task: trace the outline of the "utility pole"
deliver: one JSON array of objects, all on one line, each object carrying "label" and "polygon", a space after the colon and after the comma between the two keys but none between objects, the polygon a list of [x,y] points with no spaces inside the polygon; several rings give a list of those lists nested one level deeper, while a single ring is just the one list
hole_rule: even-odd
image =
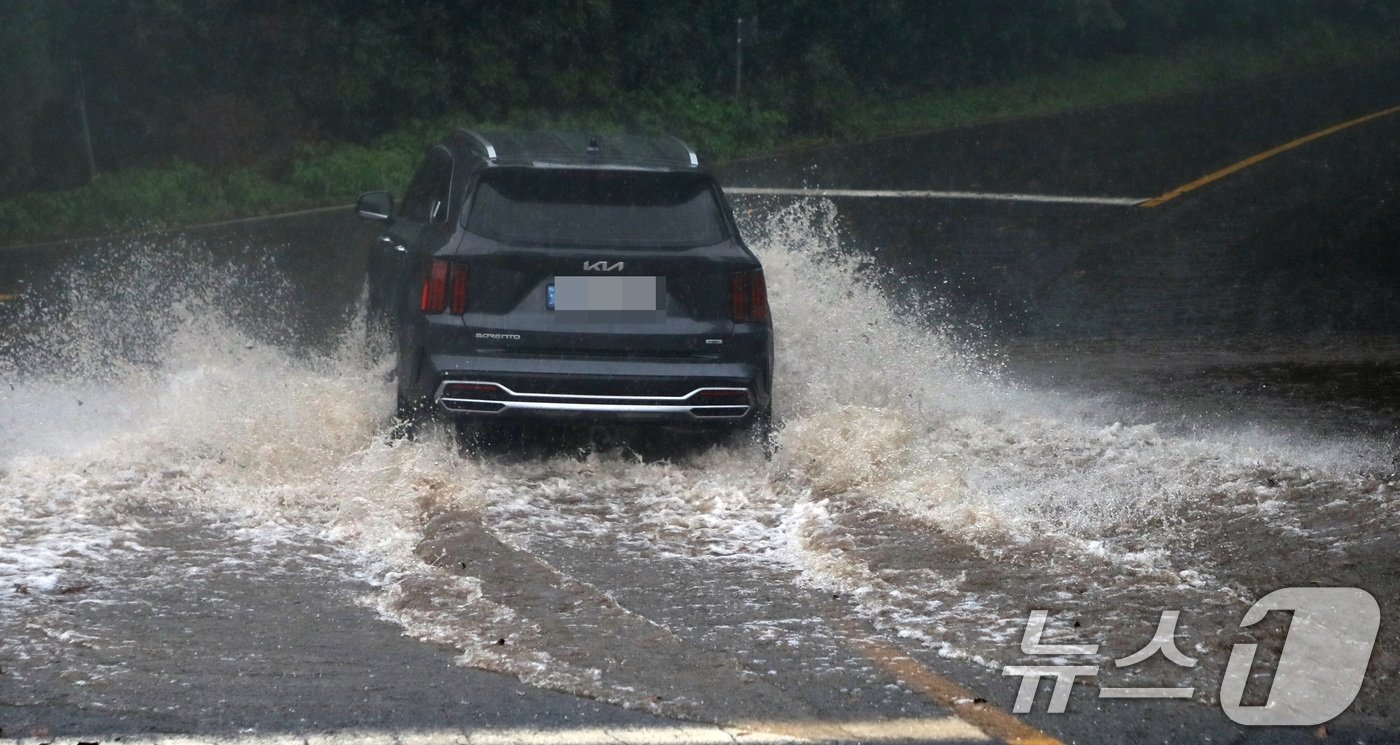
[{"label": "utility pole", "polygon": [[743,41],[744,21],[742,17],[737,18],[736,35],[735,91],[734,96],[736,101],[740,101],[742,94],[743,70]]},{"label": "utility pole", "polygon": [[77,71],[77,100],[78,110],[89,178],[89,183],[95,179],[97,174],[85,99],[85,85],[81,62],[76,63]]}]

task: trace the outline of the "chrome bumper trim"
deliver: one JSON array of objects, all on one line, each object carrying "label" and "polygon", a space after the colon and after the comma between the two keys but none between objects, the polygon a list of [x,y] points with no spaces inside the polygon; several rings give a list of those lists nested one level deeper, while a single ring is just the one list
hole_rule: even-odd
[{"label": "chrome bumper trim", "polygon": [[[741,419],[751,411],[751,393],[748,388],[726,387],[702,387],[682,396],[610,396],[575,394],[520,393],[494,382],[448,379],[439,384],[434,396],[435,403],[451,413],[490,416],[515,411],[534,411],[550,413],[588,413],[653,416],[687,416],[695,420],[714,420]],[[454,391],[454,395],[446,395],[449,386],[472,386],[493,388],[500,392],[495,398],[465,396]],[[692,399],[712,393],[743,394],[742,403],[734,402],[701,403]]]}]

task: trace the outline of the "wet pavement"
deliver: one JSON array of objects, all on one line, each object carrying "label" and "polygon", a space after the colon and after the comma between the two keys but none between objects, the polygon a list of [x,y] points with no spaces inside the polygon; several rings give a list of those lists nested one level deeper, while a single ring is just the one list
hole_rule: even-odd
[{"label": "wet pavement", "polygon": [[[372,230],[340,212],[103,242],[7,249],[0,253],[0,329],[0,698],[0,737],[190,733],[213,736],[424,731],[445,740],[524,729],[675,727],[678,720],[811,741],[1012,741],[1037,729],[1063,742],[1379,742],[1397,740],[1397,577],[1400,342],[1384,327],[1394,319],[1391,196],[1397,187],[1392,123],[1354,132],[1159,208],[739,199],[745,233],[766,266],[779,337],[779,452],[771,462],[742,441],[662,452],[566,438],[544,447],[462,454],[444,431],[410,443],[385,438],[393,390],[363,339],[360,277]],[[937,134],[929,141],[971,175],[1005,159],[1003,182],[938,170],[951,187],[1130,189],[1205,171],[1251,147],[1385,99],[1391,71],[1348,71],[1325,106],[1289,108],[1316,80],[1226,97],[1255,122],[1224,139],[1206,110],[1234,122],[1213,96]],[[1353,708],[1325,729],[1246,729],[1227,721],[1217,701],[1219,677],[1234,643],[1259,642],[1264,662],[1278,655],[1286,623],[1239,629],[1243,609],[1273,588],[1310,584],[1364,587],[1380,602],[1383,623],[1366,684]],[[1046,714],[1047,682],[1029,716],[1013,718],[1021,635],[1032,610],[1048,610],[1050,639],[1104,645],[1084,660],[1102,673],[1075,685],[1067,714]],[[1111,662],[1142,647],[1163,611],[1178,609],[1189,669],[1151,662],[1122,671]],[[1141,683],[1194,686],[1192,701],[1102,701],[1097,690]],[[844,165],[861,159],[840,150],[815,154],[824,186],[869,187]],[[1151,165],[1213,132],[1219,140],[1153,176]],[[1043,137],[1063,143],[1054,159],[1014,156]],[[1174,110],[1199,132],[1142,129]],[[903,168],[881,186],[942,186]],[[884,140],[860,157],[905,156],[909,147]],[[1092,167],[1066,173],[1077,136]],[[1090,125],[1121,129],[1120,139],[1080,136]]]}]

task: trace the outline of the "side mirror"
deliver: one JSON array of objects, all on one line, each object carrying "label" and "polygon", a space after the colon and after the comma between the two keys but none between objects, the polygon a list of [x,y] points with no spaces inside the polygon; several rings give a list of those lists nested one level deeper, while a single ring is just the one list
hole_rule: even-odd
[{"label": "side mirror", "polygon": [[361,219],[389,222],[393,213],[393,198],[388,192],[380,191],[363,193],[358,199],[356,205],[356,213]]}]

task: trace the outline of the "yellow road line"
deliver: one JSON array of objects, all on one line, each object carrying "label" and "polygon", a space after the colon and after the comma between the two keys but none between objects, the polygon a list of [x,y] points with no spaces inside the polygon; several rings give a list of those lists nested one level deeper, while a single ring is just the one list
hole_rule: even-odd
[{"label": "yellow road line", "polygon": [[16,294],[12,294],[0,293],[0,302],[8,302],[13,301],[19,299],[20,295]]},{"label": "yellow road line", "polygon": [[1140,206],[1147,208],[1155,207],[1201,187],[1226,177],[1279,154],[1341,131],[1373,120],[1400,113],[1400,106],[1396,106],[1335,125],[1291,141],[1250,157],[1151,199],[1142,202]]},{"label": "yellow road line", "polygon": [[866,657],[893,676],[950,711],[960,719],[976,727],[985,733],[1010,745],[1063,745],[1060,741],[1027,724],[1020,719],[989,704],[969,691],[924,667],[901,650],[857,633],[853,633],[849,636]]}]

